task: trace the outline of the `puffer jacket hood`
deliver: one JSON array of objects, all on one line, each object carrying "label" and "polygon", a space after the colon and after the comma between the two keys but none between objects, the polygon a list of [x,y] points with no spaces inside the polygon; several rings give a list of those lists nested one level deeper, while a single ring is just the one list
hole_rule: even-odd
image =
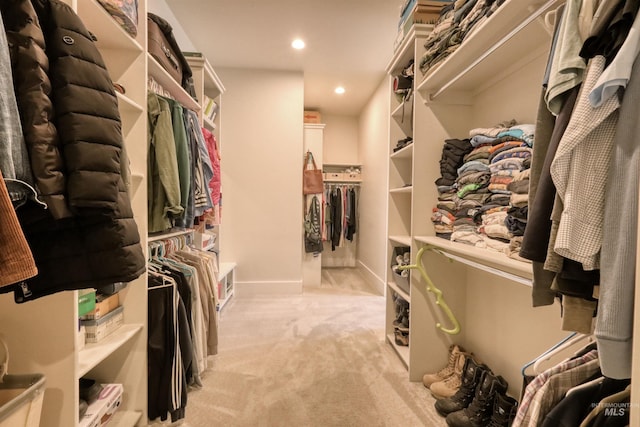
[{"label": "puffer jacket hood", "polygon": [[[123,142],[117,102],[112,83],[99,51],[81,20],[69,6],[57,0],[14,0],[3,3],[3,16],[7,4],[26,9],[32,4],[43,32],[49,66],[47,75],[51,83],[51,95],[53,109],[45,108],[40,111],[54,114],[45,118],[55,123],[60,147],[58,154],[63,165],[65,182],[64,193],[71,215],[58,218],[34,203],[26,205],[18,210],[19,219],[39,270],[39,275],[14,288],[16,302],[23,302],[60,291],[85,288],[98,288],[112,283],[132,281],[145,271],[145,263],[137,227],[134,220],[129,197],[120,172],[121,166],[120,160]],[[51,151],[31,151],[31,167],[48,164],[56,157]],[[14,74],[28,71],[17,68]],[[21,93],[18,102],[28,95]],[[35,126],[33,122],[22,126]]]}]

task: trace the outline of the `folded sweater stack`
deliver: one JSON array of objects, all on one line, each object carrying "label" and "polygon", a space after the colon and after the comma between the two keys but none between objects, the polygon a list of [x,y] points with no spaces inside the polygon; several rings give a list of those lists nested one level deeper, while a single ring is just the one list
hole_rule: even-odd
[{"label": "folded sweater stack", "polygon": [[[432,219],[437,235],[451,240],[498,251],[516,258],[526,224],[529,181],[529,171],[532,152],[534,125],[519,125],[512,121],[489,128],[477,128],[470,131],[470,139],[466,140],[471,148],[464,156],[462,165],[457,169],[454,179],[450,168],[443,171],[441,160],[441,170],[443,177],[438,180],[439,201],[437,207],[433,209]],[[445,142],[443,156],[451,150]],[[440,184],[449,184],[453,179],[453,184],[445,186]]]}]

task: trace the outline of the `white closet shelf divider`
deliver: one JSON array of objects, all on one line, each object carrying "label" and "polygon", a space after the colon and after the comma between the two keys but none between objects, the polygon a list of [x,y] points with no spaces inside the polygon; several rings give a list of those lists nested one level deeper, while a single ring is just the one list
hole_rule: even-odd
[{"label": "white closet shelf divider", "polygon": [[439,252],[451,259],[488,272],[492,274],[508,278],[513,281],[529,286],[531,286],[531,281],[533,276],[531,263],[510,258],[504,254],[492,251],[488,249],[478,248],[468,245],[462,243],[454,242],[435,236],[415,236],[415,241],[435,247]]},{"label": "white closet shelf divider", "polygon": [[390,241],[394,242],[403,246],[411,246],[411,237],[407,235],[391,235],[388,237]]},{"label": "white closet shelf divider", "polygon": [[411,28],[409,32],[405,35],[403,40],[399,47],[395,51],[390,63],[387,65],[386,70],[388,74],[393,75],[397,74],[406,66],[409,61],[414,58],[414,41],[416,37],[423,37],[433,30],[434,26],[431,24],[414,24]]},{"label": "white closet shelf divider", "polygon": [[403,290],[396,284],[393,282],[388,282],[387,284],[389,288],[390,288],[395,292],[401,296],[405,301],[410,302],[410,295]]},{"label": "white closet shelf divider", "polygon": [[397,151],[392,153],[390,156],[391,159],[411,159],[413,155],[413,143],[410,143],[410,144]]},{"label": "white closet shelf divider", "polygon": [[206,128],[212,131],[215,131],[217,126],[216,125],[212,120],[207,117],[203,117],[203,122]]},{"label": "white closet shelf divider", "polygon": [[127,96],[121,93],[116,91],[116,96],[118,99],[118,105],[122,115],[122,113],[130,112],[136,114],[141,114],[144,112],[144,108]]},{"label": "white closet shelf divider", "polygon": [[148,72],[150,76],[154,77],[157,82],[166,90],[174,96],[176,100],[184,107],[197,112],[201,109],[200,105],[185,91],[179,83],[175,81],[163,67],[147,52]]},{"label": "white closet shelf divider", "polygon": [[225,277],[237,266],[237,262],[223,262],[219,264],[218,280],[220,280]]},{"label": "white closet shelf divider", "polygon": [[[426,76],[417,87],[417,91],[421,92],[424,98],[432,101],[444,94],[454,93],[459,98],[461,92],[466,92],[472,95],[482,91],[519,69],[525,64],[538,56],[547,52],[550,36],[546,30],[541,30],[545,26],[543,15],[564,2],[560,0],[519,0],[506,2],[496,10],[492,16],[474,30],[473,35],[465,40],[459,48],[432,70],[428,70]],[[477,52],[483,52],[480,56]],[[501,70],[498,74],[495,70]]]},{"label": "white closet shelf divider", "polygon": [[124,324],[104,339],[97,343],[88,343],[78,354],[78,377],[81,377],[87,373],[137,334],[143,329],[143,325],[139,324]]},{"label": "white closet shelf divider", "polygon": [[396,343],[393,334],[388,334],[387,339],[390,343],[407,369],[409,364],[410,351],[409,346],[401,346]]},{"label": "white closet shelf divider", "polygon": [[127,50],[141,52],[144,50],[140,43],[122,28],[104,8],[95,0],[78,0],[77,11],[82,18],[84,22],[89,22],[88,30],[97,37],[96,46],[100,49],[112,49]]},{"label": "white closet shelf divider", "polygon": [[411,194],[413,189],[413,186],[409,185],[410,186],[405,186],[397,188],[393,188],[389,190],[390,193],[395,194]]}]

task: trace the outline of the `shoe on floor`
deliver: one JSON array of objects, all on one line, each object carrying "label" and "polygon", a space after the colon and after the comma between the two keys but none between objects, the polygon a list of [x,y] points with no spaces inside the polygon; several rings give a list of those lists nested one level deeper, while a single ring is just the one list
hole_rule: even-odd
[{"label": "shoe on floor", "polygon": [[[449,347],[449,356],[447,365],[434,374],[425,374],[423,377],[423,383],[425,387],[429,388],[432,384],[437,382],[442,381],[454,374],[456,364],[461,355],[465,351],[459,346],[454,344]],[[462,361],[462,367],[464,364],[464,358]]]},{"label": "shoe on floor", "polygon": [[480,384],[477,386],[473,400],[468,407],[456,412],[450,413],[446,418],[447,425],[450,427],[486,427],[489,422],[493,412],[495,400],[497,395],[506,393],[508,386],[506,380],[500,376],[496,376],[489,371],[483,372]]},{"label": "shoe on floor", "polygon": [[460,387],[454,395],[448,398],[437,400],[435,403],[435,409],[440,415],[445,417],[449,414],[463,409],[470,405],[475,395],[475,390],[480,383],[485,372],[490,370],[488,366],[478,363],[471,357],[465,357],[465,362],[462,375],[462,379]]},{"label": "shoe on floor", "polygon": [[458,391],[462,383],[462,374],[464,369],[465,357],[473,357],[469,354],[460,352],[458,356],[453,374],[441,381],[433,383],[429,388],[433,396],[437,399],[442,399],[451,397]]},{"label": "shoe on floor", "polygon": [[510,427],[517,414],[518,401],[511,397],[504,394],[497,394],[494,403],[493,413],[487,427]]}]

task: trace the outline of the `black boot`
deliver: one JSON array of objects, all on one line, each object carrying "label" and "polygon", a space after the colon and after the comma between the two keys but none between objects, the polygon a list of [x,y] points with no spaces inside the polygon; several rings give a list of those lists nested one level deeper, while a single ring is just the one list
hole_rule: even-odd
[{"label": "black boot", "polygon": [[471,357],[466,356],[462,374],[462,382],[460,388],[453,396],[443,399],[437,400],[435,404],[435,408],[439,414],[446,417],[449,414],[466,408],[473,400],[476,388],[480,383],[482,377],[485,372],[490,372],[489,368],[485,365],[476,363]]},{"label": "black boot", "polygon": [[517,408],[518,402],[512,397],[502,394],[498,394],[495,399],[493,413],[487,427],[510,427],[517,414]]},{"label": "black boot", "polygon": [[488,424],[493,412],[495,399],[498,394],[505,394],[507,390],[507,382],[501,376],[497,376],[486,370],[479,385],[476,389],[475,395],[472,402],[464,409],[447,415],[446,420],[449,427],[484,427]]}]

